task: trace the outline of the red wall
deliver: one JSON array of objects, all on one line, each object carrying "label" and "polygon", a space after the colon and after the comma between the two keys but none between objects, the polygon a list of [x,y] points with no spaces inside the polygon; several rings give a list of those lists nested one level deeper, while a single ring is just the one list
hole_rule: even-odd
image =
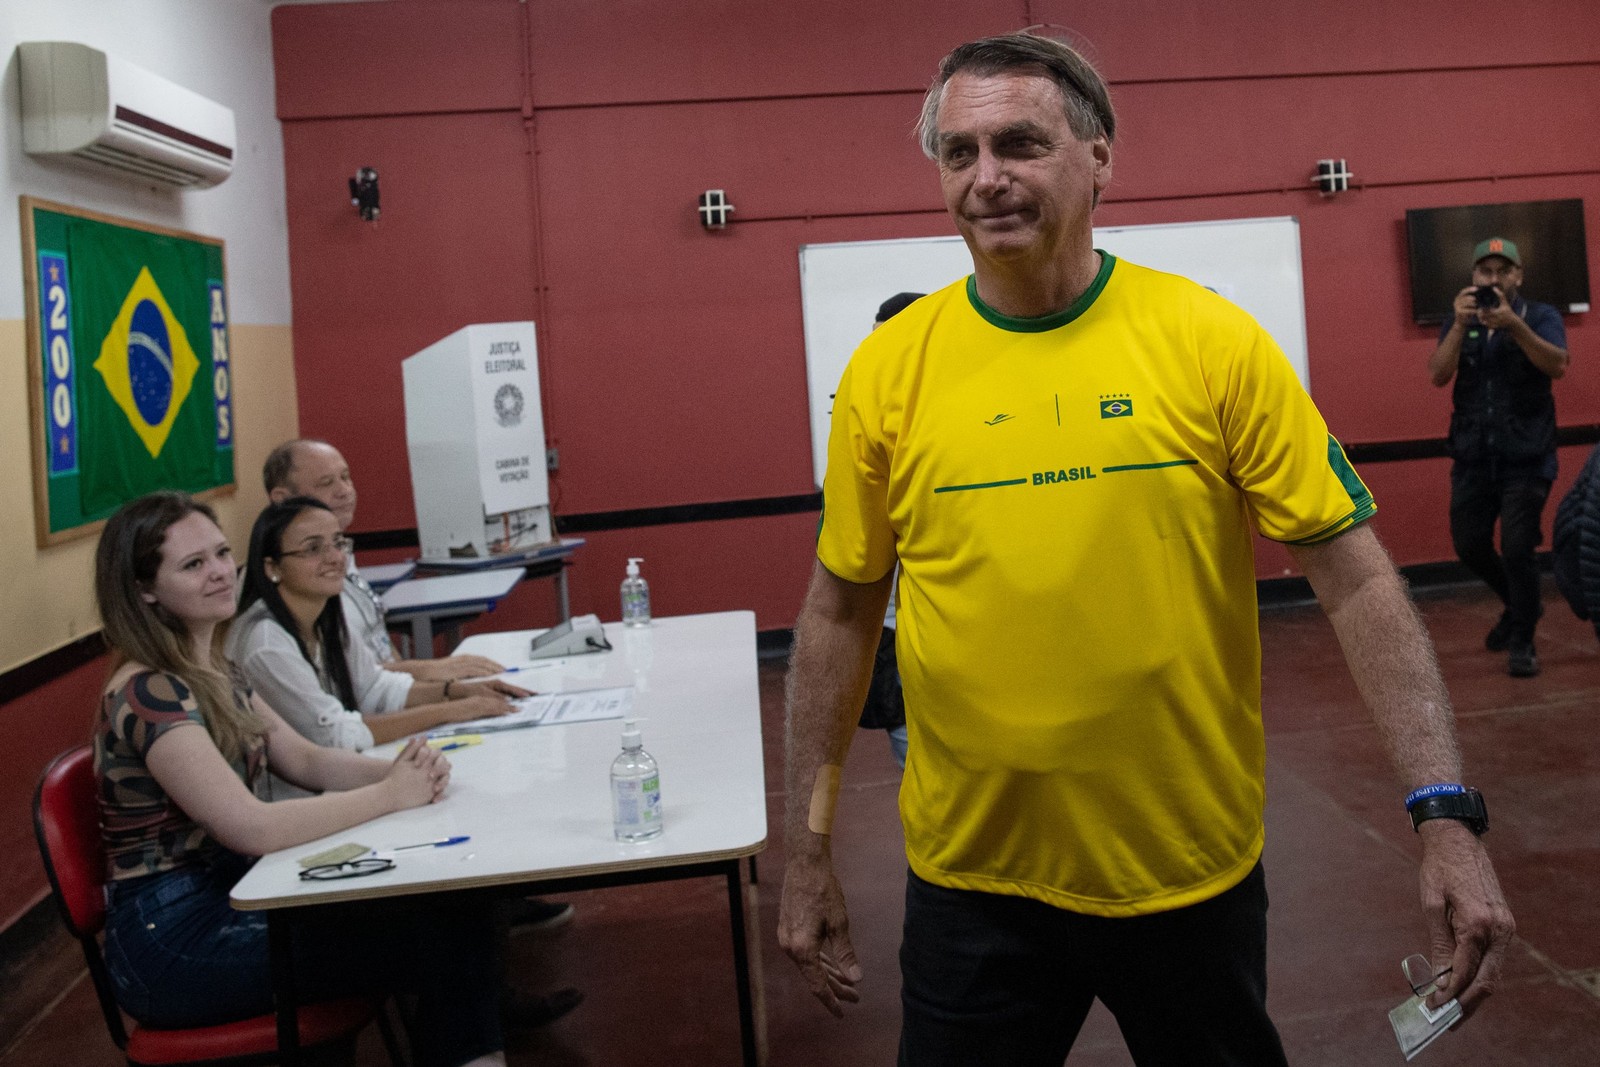
[{"label": "red wall", "polygon": [[0,932],[6,929],[49,891],[34,836],[31,818],[33,791],[45,766],[61,751],[88,742],[100,690],[106,678],[106,663],[103,657],[46,683],[24,696],[0,698],[0,719],[6,723],[6,772],[0,775],[0,854],[10,858],[0,866]]},{"label": "red wall", "polygon": [[[1408,207],[1569,197],[1587,200],[1589,232],[1599,234],[1600,7],[1583,0],[1527,1],[1487,51],[1482,19],[1446,0],[1301,6],[1261,0],[1187,7],[1148,0],[1112,5],[934,0],[889,8],[840,0],[755,4],[718,0],[477,0],[278,7],[273,18],[279,116],[284,120],[296,356],[302,429],[334,439],[352,461],[364,495],[358,529],[412,527],[398,362],[466,322],[532,317],[538,324],[547,432],[562,458],[552,484],[558,513],[571,514],[804,494],[812,489],[797,251],[805,243],[951,233],[932,172],[909,134],[937,58],[961,40],[1036,23],[1056,23],[1080,38],[1111,81],[1120,118],[1114,183],[1096,219],[1102,226],[1290,214],[1301,219],[1312,392],[1347,445],[1443,436],[1450,398],[1426,382],[1434,332],[1410,323],[1403,213]],[[815,515],[638,528],[593,535],[573,571],[574,608],[613,617],[624,555],[645,555],[660,613],[753,606],[763,629],[791,624],[809,571]],[[1449,559],[1444,460],[1364,466],[1380,503],[1380,531],[1401,564]],[[1574,371],[1556,387],[1562,424],[1600,423],[1600,382],[1584,315],[1567,319]],[[377,227],[361,223],[344,197],[345,180],[364,164],[380,170],[385,212]],[[1348,158],[1360,189],[1324,200],[1306,184],[1317,158]],[[738,209],[729,231],[709,235],[697,225],[693,199],[705,188],[725,188]],[[1257,573],[1283,574],[1288,555],[1263,544]],[[543,597],[521,617],[515,604],[496,624],[539,619]],[[1560,491],[1585,451],[1564,449]]]},{"label": "red wall", "polygon": [[[538,324],[548,432],[563,461],[551,484],[559,514],[796,495],[812,491],[797,250],[804,243],[948,234],[933,172],[909,136],[922,93],[941,54],[965,39],[1042,22],[1064,26],[1084,42],[1111,81],[1120,119],[1114,183],[1096,221],[1114,225],[1292,214],[1300,218],[1313,394],[1347,445],[1443,436],[1450,402],[1425,379],[1434,333],[1409,322],[1404,209],[1573,196],[1588,201],[1588,232],[1600,235],[1600,7],[1587,0],[1525,0],[1514,9],[1443,1],[1178,5],[1155,0],[1096,5],[945,0],[886,6],[831,0],[759,4],[730,0],[451,0],[277,7],[273,19],[279,114],[284,121],[298,400],[303,431],[333,438],[357,468],[362,530],[412,527],[398,362],[466,322],[533,318]],[[791,624],[809,571],[816,516],[801,514],[593,533],[572,574],[574,608],[614,618],[624,556],[643,554],[660,614],[753,606],[763,629]],[[14,759],[0,786],[0,846],[19,859],[0,871],[0,930],[44,892],[26,813],[37,774],[55,752],[85,739],[104,665],[97,661],[1,706]],[[1450,559],[1443,459],[1363,466],[1381,508],[1377,528],[1402,564]],[[1574,369],[1556,388],[1562,424],[1600,423],[1596,334],[1581,315],[1567,319]],[[528,583],[479,627],[547,623],[555,611],[548,583]],[[384,211],[378,226],[361,223],[345,197],[345,180],[364,164],[380,169]],[[1361,189],[1324,201],[1305,185],[1316,158],[1348,158]],[[694,218],[694,196],[720,186],[739,208],[730,231],[707,235]],[[1261,542],[1258,574],[1284,574],[1287,553]],[[1563,488],[1586,449],[1562,451]]]}]

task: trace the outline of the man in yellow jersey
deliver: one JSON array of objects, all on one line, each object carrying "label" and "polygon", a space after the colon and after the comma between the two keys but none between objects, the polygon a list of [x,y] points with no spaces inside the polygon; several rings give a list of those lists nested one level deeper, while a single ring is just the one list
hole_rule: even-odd
[{"label": "man in yellow jersey", "polygon": [[816,996],[837,1015],[862,980],[829,850],[834,800],[897,563],[897,645],[909,726],[909,757],[900,798],[910,868],[902,951],[902,1065],[1061,1064],[1094,998],[1112,1010],[1139,1065],[1283,1064],[1283,1049],[1265,1010],[1264,755],[1251,527],[1288,545],[1319,596],[1396,764],[1422,844],[1421,885],[1436,967],[1450,970],[1434,1001],[1458,997],[1468,1012],[1494,987],[1513,924],[1478,834],[1486,825],[1480,796],[1462,785],[1451,710],[1426,634],[1391,561],[1366,524],[1375,505],[1276,345],[1248,315],[1201,287],[1094,250],[1089,216],[1110,179],[1115,119],[1100,75],[1067,46],[1021,33],[963,45],[945,59],[923,110],[922,139],[976,267],[973,277],[918,300],[862,343],[842,379],[834,406],[816,568],[798,624],[789,680],[787,864],[778,935]]}]

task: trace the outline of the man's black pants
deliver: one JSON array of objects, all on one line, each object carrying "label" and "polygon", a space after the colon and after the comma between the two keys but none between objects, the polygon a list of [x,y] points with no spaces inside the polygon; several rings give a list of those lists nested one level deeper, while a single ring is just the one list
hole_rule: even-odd
[{"label": "man's black pants", "polygon": [[1192,907],[1132,918],[1109,918],[1072,913],[1031,899],[939,887],[908,873],[904,938],[901,950],[903,1021],[898,1064],[906,1067],[1061,1067],[1095,998],[1100,999],[1115,1016],[1138,1067],[1270,1067],[1286,1064],[1279,1037],[1266,1012],[1266,891],[1263,870],[1259,864],[1238,886]]},{"label": "man's black pants", "polygon": [[[1524,468],[1456,463],[1451,472],[1450,526],[1453,545],[1460,560],[1501,598],[1511,619],[1509,638],[1514,645],[1532,642],[1541,611],[1539,575],[1535,552],[1542,540],[1541,516],[1552,482]],[[1496,553],[1493,536],[1496,519],[1500,525],[1500,551]]]}]

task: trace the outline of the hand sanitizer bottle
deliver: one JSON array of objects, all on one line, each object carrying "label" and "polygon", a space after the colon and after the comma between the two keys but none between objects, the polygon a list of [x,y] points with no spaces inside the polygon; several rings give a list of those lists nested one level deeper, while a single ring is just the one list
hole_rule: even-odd
[{"label": "hand sanitizer bottle", "polygon": [[656,837],[663,829],[659,773],[655,759],[644,751],[637,720],[629,719],[624,722],[621,752],[610,767],[615,839],[625,842],[640,842]]},{"label": "hand sanitizer bottle", "polygon": [[647,582],[641,577],[639,564],[643,562],[643,558],[629,558],[625,578],[620,586],[622,622],[628,626],[639,627],[648,625],[651,619],[650,596]]}]

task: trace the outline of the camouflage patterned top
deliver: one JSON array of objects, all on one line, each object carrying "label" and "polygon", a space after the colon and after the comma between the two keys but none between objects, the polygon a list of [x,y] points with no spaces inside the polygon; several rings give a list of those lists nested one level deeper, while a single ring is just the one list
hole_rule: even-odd
[{"label": "camouflage patterned top", "polygon": [[[135,674],[103,698],[94,738],[94,761],[100,785],[99,802],[108,876],[112,881],[133,878],[206,862],[221,846],[170,799],[145,766],[145,758],[155,740],[169,730],[191,721],[204,728],[203,715],[188,686],[174,674],[147,670]],[[257,796],[265,796],[265,740],[258,738],[244,758],[234,763],[232,768]],[[249,691],[235,684],[234,699],[247,706]]]}]

